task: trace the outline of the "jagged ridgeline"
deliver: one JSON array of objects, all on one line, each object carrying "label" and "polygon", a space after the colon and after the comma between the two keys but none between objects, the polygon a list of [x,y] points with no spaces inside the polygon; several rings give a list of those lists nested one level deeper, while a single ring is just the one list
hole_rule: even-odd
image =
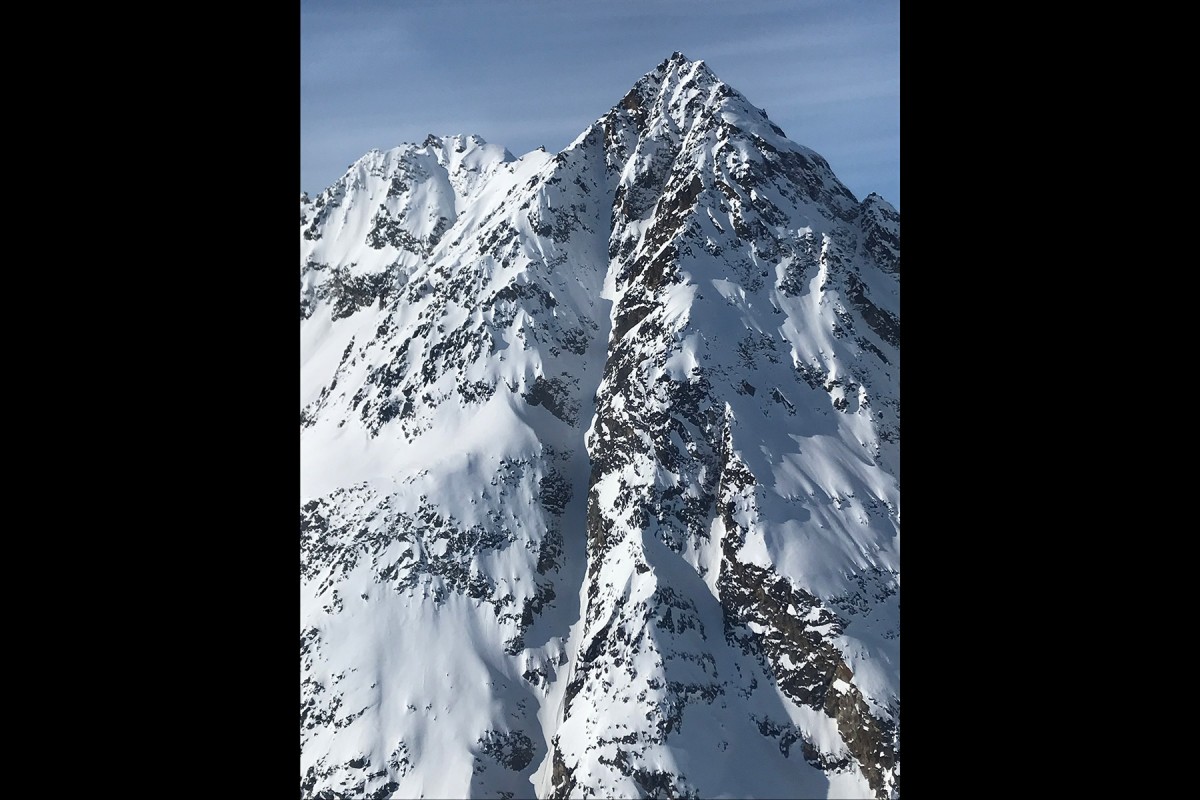
[{"label": "jagged ridgeline", "polygon": [[880,197],[855,198],[817,153],[794,143],[757,108],[705,67],[676,53],[649,73],[562,152],[515,155],[476,136],[439,137],[367,154],[316,199],[300,198],[301,416],[301,791],[311,797],[891,797],[899,795],[899,656],[900,238],[898,213]]}]

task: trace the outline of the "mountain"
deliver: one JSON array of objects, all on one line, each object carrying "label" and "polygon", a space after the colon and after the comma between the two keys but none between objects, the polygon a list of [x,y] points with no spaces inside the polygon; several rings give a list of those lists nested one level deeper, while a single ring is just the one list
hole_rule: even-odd
[{"label": "mountain", "polygon": [[816,152],[791,142],[764,114],[700,63],[675,52],[558,154],[534,151],[519,158],[477,136],[437,137],[365,155],[332,187],[300,202],[301,470],[301,793],[303,797],[899,797],[900,270],[898,213],[877,194],[858,201]]}]

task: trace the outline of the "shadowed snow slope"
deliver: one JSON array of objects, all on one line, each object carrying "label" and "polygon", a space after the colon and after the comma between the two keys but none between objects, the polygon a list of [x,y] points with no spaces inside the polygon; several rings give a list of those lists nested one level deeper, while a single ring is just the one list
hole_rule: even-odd
[{"label": "shadowed snow slope", "polygon": [[698,63],[676,52],[560,153],[512,154],[475,136],[453,136],[369,153],[315,200],[301,197],[301,784],[303,796],[410,797],[890,797],[899,795],[899,215],[876,194],[858,202],[817,154],[788,140],[764,113]]}]

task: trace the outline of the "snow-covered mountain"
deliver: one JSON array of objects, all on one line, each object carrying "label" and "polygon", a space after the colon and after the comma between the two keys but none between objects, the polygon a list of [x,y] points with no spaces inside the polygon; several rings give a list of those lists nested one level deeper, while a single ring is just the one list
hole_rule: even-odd
[{"label": "snow-covered mountain", "polygon": [[326,797],[892,797],[899,793],[899,216],[877,194],[858,201],[817,153],[791,142],[762,112],[704,66],[676,52],[560,153],[517,156],[476,136],[437,137],[364,156],[314,200],[301,196],[301,795]]}]

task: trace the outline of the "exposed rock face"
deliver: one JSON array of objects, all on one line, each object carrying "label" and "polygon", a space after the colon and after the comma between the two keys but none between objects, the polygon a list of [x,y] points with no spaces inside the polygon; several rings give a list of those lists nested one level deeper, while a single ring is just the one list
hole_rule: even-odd
[{"label": "exposed rock face", "polygon": [[560,154],[512,155],[475,137],[452,137],[369,154],[315,201],[301,200],[302,670],[302,794],[558,797],[894,796],[899,790],[899,215],[876,194],[859,203],[816,153],[792,143],[756,108],[699,63],[674,53]]}]

